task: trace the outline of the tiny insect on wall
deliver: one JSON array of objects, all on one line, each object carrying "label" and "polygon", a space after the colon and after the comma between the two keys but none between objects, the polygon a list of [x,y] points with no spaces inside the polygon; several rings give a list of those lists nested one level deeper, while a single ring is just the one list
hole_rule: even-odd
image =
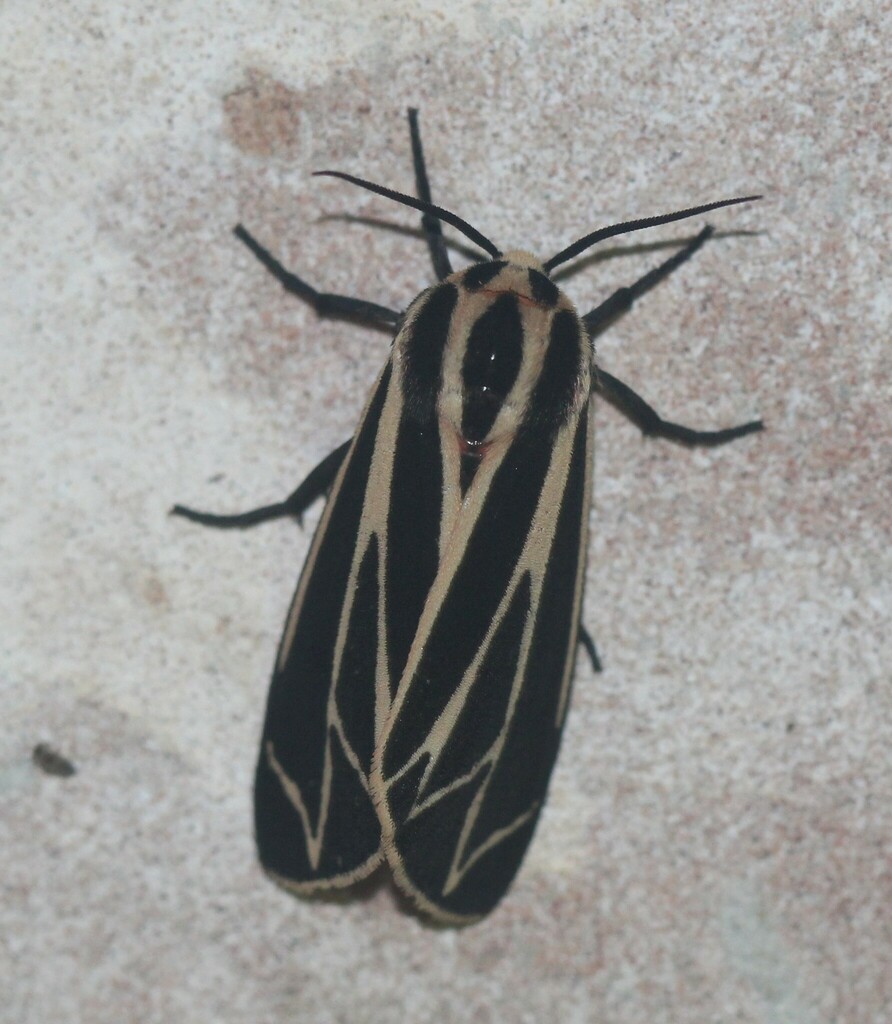
[{"label": "tiny insect on wall", "polygon": [[[287,289],[326,314],[393,326],[394,342],[353,436],[320,463],[285,501],[236,515],[214,515],[175,505],[174,513],[210,527],[243,527],[302,512],[326,491],[329,495],[292,602],[273,671],[255,780],[255,828],[261,863],[278,882],[302,894],[355,884],[384,862],[420,910],[439,922],[467,924],[490,912],[508,890],[530,842],[556,759],[579,642],[599,668],[594,645],[580,624],[591,490],[593,395],[603,395],[646,434],[692,445],[719,445],[762,429],[760,420],[717,431],[696,430],[663,420],[640,396],[594,363],[594,339],[633,303],[690,258],[713,233],[708,225],[667,260],[581,317],[551,276],[552,270],[604,239],[758,198],[735,198],[594,230],[545,261],[521,250],[502,251],[464,220],[432,203],[415,110],[408,111],[418,199],[343,173],[322,171],[418,210],[437,280],[400,312],[364,300],[319,292],[282,265],[239,224],[234,233]],[[453,273],[441,224],[455,228],[490,257]]]},{"label": "tiny insect on wall", "polygon": [[46,742],[40,742],[33,747],[32,754],[32,762],[46,774],[62,778],[68,778],[76,774],[77,769],[71,761]]}]

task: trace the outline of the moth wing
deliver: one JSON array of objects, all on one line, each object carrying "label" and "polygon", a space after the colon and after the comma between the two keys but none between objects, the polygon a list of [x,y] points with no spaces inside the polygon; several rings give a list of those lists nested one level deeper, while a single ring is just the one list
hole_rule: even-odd
[{"label": "moth wing", "polygon": [[370,873],[381,859],[380,827],[370,795],[368,779],[376,719],[377,618],[380,601],[379,528],[373,521],[360,531],[375,471],[375,455],[381,432],[391,376],[389,363],[378,381],[327,502],[289,610],[269,691],[254,789],[256,839],[262,866],[282,884],[301,892],[349,884]]},{"label": "moth wing", "polygon": [[478,471],[430,592],[391,712],[380,755],[373,767],[372,786],[382,822],[386,855],[400,885],[433,917],[449,922],[471,921],[489,912],[503,896],[520,865],[542,807],[558,749],[575,658],[585,560],[590,489],[591,443],[590,408],[587,404],[554,438],[519,437],[489,466]]},{"label": "moth wing", "polygon": [[271,683],[255,784],[255,828],[261,862],[283,885],[306,892],[350,884],[369,874],[381,860],[381,830],[369,783],[370,768],[438,563],[438,542],[443,496],[441,456],[438,431],[409,411],[390,361],[376,386],[327,503],[292,602]]}]

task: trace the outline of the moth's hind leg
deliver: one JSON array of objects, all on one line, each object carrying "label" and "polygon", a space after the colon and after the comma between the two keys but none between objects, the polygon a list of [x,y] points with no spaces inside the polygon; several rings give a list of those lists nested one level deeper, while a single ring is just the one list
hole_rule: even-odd
[{"label": "moth's hind leg", "polygon": [[177,504],[170,510],[170,514],[179,516],[202,525],[220,528],[245,528],[264,522],[288,516],[296,518],[300,522],[303,513],[315,500],[328,492],[342,464],[352,442],[347,440],[322,460],[284,501],[237,514],[223,515],[199,511]]}]

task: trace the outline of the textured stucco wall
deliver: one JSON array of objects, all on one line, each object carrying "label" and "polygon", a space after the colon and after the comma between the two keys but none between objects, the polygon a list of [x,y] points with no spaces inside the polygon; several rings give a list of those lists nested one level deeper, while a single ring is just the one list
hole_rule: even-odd
[{"label": "textured stucco wall", "polygon": [[[0,547],[0,876],[0,1020],[11,1024],[156,1022],[523,1022],[881,1024],[892,1019],[892,695],[890,691],[890,448],[889,155],[888,4],[698,3],[274,3],[110,4],[5,4],[0,11],[0,389]],[[330,165],[408,190],[412,183],[404,107],[419,105],[435,197],[504,245],[551,253],[594,226],[750,191],[765,192],[763,203],[714,215],[721,237],[600,341],[599,360],[675,420],[721,426],[762,414],[769,431],[719,451],[691,452],[641,437],[609,407],[598,406],[595,502],[586,613],[607,668],[598,678],[580,664],[566,737],[543,820],[514,890],[489,920],[464,932],[431,930],[403,912],[387,887],[348,905],[293,900],[264,879],[254,859],[249,802],[255,749],[275,643],[310,535],[285,522],[239,535],[204,531],[165,517],[172,501],[233,510],[282,497],[325,453],[348,436],[387,348],[386,335],[321,320],[279,288],[228,234],[238,219],[318,286],[402,307],[431,277],[409,212],[308,173]],[[588,261],[560,283],[585,309],[660,259],[642,246],[692,234],[696,224],[618,240],[616,258]],[[46,777],[29,761],[39,740],[54,742],[80,769],[72,779]]]}]

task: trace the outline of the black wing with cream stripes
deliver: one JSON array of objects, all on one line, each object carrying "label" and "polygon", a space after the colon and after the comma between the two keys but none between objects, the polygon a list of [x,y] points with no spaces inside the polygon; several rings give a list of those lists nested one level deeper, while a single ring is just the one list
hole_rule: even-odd
[{"label": "black wing with cream stripes", "polygon": [[270,687],[255,782],[255,830],[262,865],[282,883],[304,891],[350,883],[368,874],[380,862],[381,832],[370,794],[368,777],[380,716],[376,710],[377,613],[380,575],[378,525],[365,509],[382,412],[391,376],[389,366],[378,381],[354,441],[342,466],[315,536],[289,612]]},{"label": "black wing with cream stripes", "polygon": [[[380,831],[371,800],[368,779],[372,756],[387,717],[395,684],[389,664],[412,640],[411,629],[436,572],[436,550],[441,484],[434,436],[406,429],[393,412],[398,403],[389,365],[379,382],[328,503],[293,602],[272,681],[256,784],[256,826],[262,861],[270,871],[306,888],[321,879],[328,885],[352,881],[368,872],[379,859]],[[387,529],[395,514],[390,505],[402,505],[400,544],[394,551]],[[398,565],[410,561],[411,573]]]},{"label": "black wing with cream stripes", "polygon": [[[289,612],[270,690],[255,786],[255,828],[261,860],[269,871],[294,889],[308,891],[356,881],[374,869],[380,859],[381,835],[369,785],[371,761],[389,716],[401,661],[405,662],[424,603],[436,574],[443,483],[437,431],[410,414],[391,358],[377,384],[328,501]],[[450,317],[436,317],[436,299],[416,328],[414,337],[435,350],[443,350]]]},{"label": "black wing with cream stripes", "polygon": [[373,789],[380,804],[387,856],[403,888],[434,916],[458,920],[473,919],[491,910],[505,893],[518,868],[535,827],[555,760],[567,705],[576,645],[589,493],[590,434],[588,407],[562,430],[554,448],[541,444],[531,435],[516,437],[493,469],[479,508],[467,511],[472,520],[458,522],[406,665],[373,773]]}]

